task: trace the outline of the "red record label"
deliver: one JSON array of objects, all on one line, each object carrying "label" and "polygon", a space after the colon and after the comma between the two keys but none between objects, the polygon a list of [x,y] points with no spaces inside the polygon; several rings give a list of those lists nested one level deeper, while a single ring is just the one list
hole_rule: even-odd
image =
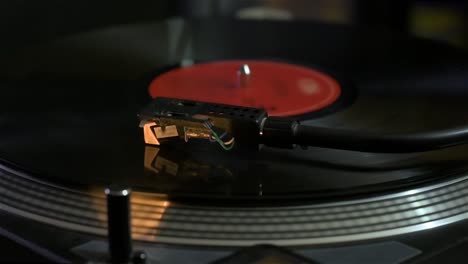
[{"label": "red record label", "polygon": [[319,110],[330,105],[337,100],[341,93],[341,88],[338,82],[323,72],[301,66],[285,63],[265,61],[252,61],[223,61],[195,64],[188,67],[178,68],[159,75],[150,83],[149,92],[152,97],[167,97],[250,107],[263,108],[272,116],[287,116],[298,115]]}]

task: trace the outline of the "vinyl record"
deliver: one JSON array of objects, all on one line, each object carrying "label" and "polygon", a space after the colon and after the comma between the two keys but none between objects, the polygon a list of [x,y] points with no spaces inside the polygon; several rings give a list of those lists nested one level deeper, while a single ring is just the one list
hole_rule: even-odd
[{"label": "vinyl record", "polygon": [[[143,106],[150,101],[155,82],[178,70],[196,69],[210,63],[252,64],[252,77],[257,63],[289,65],[335,82],[328,91],[332,94],[318,103],[275,99],[271,111],[281,115],[299,117],[304,124],[363,131],[394,133],[457,127],[467,123],[468,67],[466,54],[443,44],[391,34],[336,25],[327,25],[302,22],[268,22],[225,20],[172,20],[164,22],[124,25],[67,36],[19,49],[1,62],[2,88],[0,155],[2,159],[44,179],[76,186],[103,186],[113,183],[128,185],[135,189],[165,195],[175,199],[196,198],[207,201],[234,200],[266,201],[274,199],[286,202],[321,198],[326,199],[378,193],[452,176],[467,169],[466,147],[462,146],[439,151],[404,154],[380,154],[317,148],[299,149],[278,149],[266,147],[248,153],[226,152],[207,142],[186,144],[182,142],[156,147],[145,146],[137,115]],[[273,96],[268,83],[250,98],[260,101]],[[201,91],[181,88],[182,82],[174,95],[197,99]],[[212,100],[236,100],[240,97],[225,98],[229,93],[222,93]],[[310,82],[301,92],[313,93]],[[207,94],[217,90],[214,86]]]}]

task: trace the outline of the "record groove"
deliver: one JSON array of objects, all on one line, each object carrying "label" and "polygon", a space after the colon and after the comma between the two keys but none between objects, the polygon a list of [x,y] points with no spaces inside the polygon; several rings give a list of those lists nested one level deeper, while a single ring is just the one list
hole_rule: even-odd
[{"label": "record groove", "polygon": [[[172,203],[160,196],[136,192],[132,201],[133,237],[138,240],[146,241],[217,246],[245,246],[260,243],[274,243],[282,245],[302,245],[322,243],[331,243],[383,237],[417,231],[458,221],[468,218],[468,174],[463,174],[453,180],[401,192],[390,195],[343,202],[294,206],[225,208]],[[38,182],[35,178],[2,165],[1,171],[0,188],[4,194],[0,199],[2,210],[54,226],[96,235],[106,235],[105,196],[93,191],[73,190]],[[62,197],[54,200],[53,196]],[[26,189],[20,185],[31,187]]]}]

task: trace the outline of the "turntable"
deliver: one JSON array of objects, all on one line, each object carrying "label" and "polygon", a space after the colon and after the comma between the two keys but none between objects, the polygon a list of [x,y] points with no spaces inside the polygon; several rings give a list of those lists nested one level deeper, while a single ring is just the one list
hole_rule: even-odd
[{"label": "turntable", "polygon": [[3,83],[0,122],[0,207],[2,214],[1,235],[35,254],[36,260],[60,262],[103,262],[109,260],[108,247],[121,254],[120,259],[130,258],[131,252],[139,252],[133,262],[162,263],[271,263],[430,263],[463,259],[468,237],[468,124],[468,56],[464,52],[440,43],[352,27],[301,22],[270,22],[199,19],[171,19],[161,22],[123,25],[70,35],[18,49],[1,61]]}]

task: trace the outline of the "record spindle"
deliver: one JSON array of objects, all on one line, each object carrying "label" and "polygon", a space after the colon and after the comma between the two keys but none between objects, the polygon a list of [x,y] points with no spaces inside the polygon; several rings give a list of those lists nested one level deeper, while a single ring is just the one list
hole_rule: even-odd
[{"label": "record spindle", "polygon": [[107,199],[108,235],[109,249],[111,261],[113,263],[128,263],[130,259],[132,250],[130,206],[130,198],[131,190],[127,188],[112,186],[105,189],[105,192]]}]

